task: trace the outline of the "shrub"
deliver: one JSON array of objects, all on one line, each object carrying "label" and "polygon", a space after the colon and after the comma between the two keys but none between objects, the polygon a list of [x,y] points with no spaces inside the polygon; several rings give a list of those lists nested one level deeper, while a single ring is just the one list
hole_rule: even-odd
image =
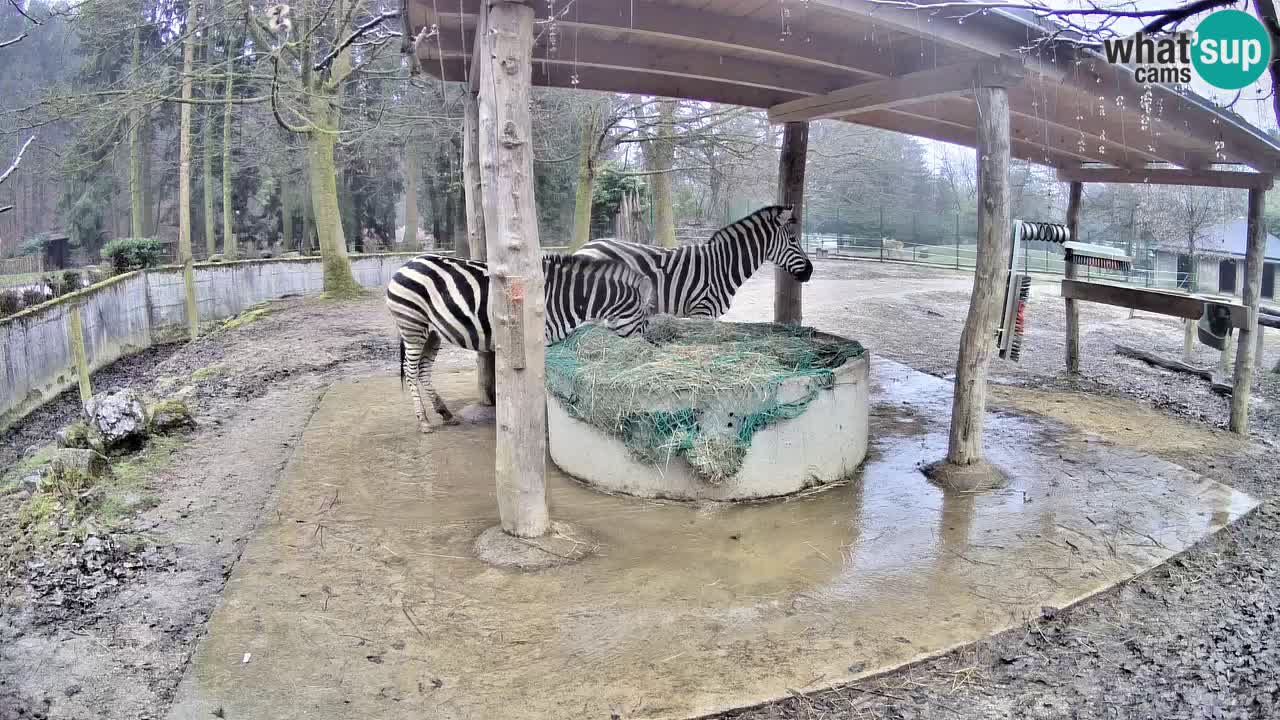
[{"label": "shrub", "polygon": [[102,249],[101,254],[110,262],[113,269],[116,273],[123,273],[131,270],[148,268],[156,266],[159,262],[162,252],[162,245],[154,239],[140,238],[120,238],[107,243]]},{"label": "shrub", "polygon": [[62,290],[63,294],[74,292],[80,290],[84,286],[82,274],[75,270],[66,270],[61,274]]},{"label": "shrub", "polygon": [[17,313],[23,307],[21,293],[11,290],[0,290],[0,317],[6,317]]},{"label": "shrub", "polygon": [[27,288],[22,291],[21,299],[22,307],[27,308],[41,304],[47,300],[46,291],[43,289],[31,288]]}]

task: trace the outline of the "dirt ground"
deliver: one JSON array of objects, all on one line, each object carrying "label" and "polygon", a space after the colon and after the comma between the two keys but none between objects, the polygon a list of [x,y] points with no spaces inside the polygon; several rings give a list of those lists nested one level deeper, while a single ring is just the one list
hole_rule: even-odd
[{"label": "dirt ground", "polygon": [[[1046,610],[1039,622],[866,683],[810,694],[800,687],[789,700],[721,716],[745,720],[793,718],[1269,718],[1280,704],[1280,634],[1277,625],[1280,519],[1274,491],[1280,376],[1266,375],[1254,390],[1252,443],[1223,433],[1229,406],[1200,380],[1155,369],[1113,353],[1116,342],[1179,357],[1182,329],[1173,319],[1099,306],[1083,305],[1083,375],[1069,380],[1062,371],[1064,312],[1052,283],[1036,283],[1021,364],[992,363],[993,403],[1050,415],[1244,490],[1266,501],[1254,514],[1171,562],[1103,597],[1065,611]],[[185,391],[193,400],[199,424],[146,477],[154,505],[106,535],[113,581],[104,585],[75,583],[88,554],[71,540],[47,557],[27,557],[0,567],[0,718],[161,718],[228,575],[259,518],[272,507],[276,482],[318,400],[335,377],[394,372],[397,356],[392,327],[379,297],[339,304],[315,299],[290,299],[272,305],[272,313],[241,327],[216,331],[193,345],[155,348],[94,375],[96,390],[130,386],[154,395]],[[971,282],[966,273],[904,265],[822,261],[805,291],[806,323],[860,340],[877,354],[944,377],[952,373]],[[68,393],[0,437],[0,469],[47,442],[76,413],[76,399]],[[771,316],[772,272],[767,268],[742,289],[727,320],[761,320]],[[0,540],[21,551],[24,538],[12,533],[19,495],[0,495]],[[438,363],[466,367],[473,355],[445,348]],[[1280,356],[1280,333],[1271,333],[1266,368]],[[1199,347],[1197,361],[1209,366],[1216,358]]]}]

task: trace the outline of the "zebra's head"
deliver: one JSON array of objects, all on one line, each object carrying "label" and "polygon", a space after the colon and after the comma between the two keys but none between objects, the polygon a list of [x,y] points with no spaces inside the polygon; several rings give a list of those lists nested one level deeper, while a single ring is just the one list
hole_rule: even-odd
[{"label": "zebra's head", "polygon": [[813,265],[801,245],[799,235],[799,224],[792,206],[776,206],[771,209],[772,223],[767,223],[765,245],[765,257],[776,266],[788,271],[798,282],[807,282],[812,275]]}]

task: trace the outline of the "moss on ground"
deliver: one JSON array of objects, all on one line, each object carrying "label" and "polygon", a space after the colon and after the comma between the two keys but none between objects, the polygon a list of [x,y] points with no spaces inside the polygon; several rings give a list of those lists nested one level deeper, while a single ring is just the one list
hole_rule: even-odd
[{"label": "moss on ground", "polygon": [[192,381],[199,382],[217,377],[222,374],[223,369],[218,363],[200,368],[194,371],[191,376]]},{"label": "moss on ground", "polygon": [[251,307],[251,308],[223,322],[221,328],[225,330],[233,330],[261,319],[271,314],[272,310],[267,302]]}]

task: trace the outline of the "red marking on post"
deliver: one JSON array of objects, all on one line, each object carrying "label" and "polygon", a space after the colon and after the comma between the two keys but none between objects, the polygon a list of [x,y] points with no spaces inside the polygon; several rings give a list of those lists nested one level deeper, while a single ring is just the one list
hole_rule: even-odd
[{"label": "red marking on post", "polygon": [[510,283],[510,296],[512,300],[518,302],[523,300],[524,296],[523,278],[516,276],[514,276],[509,279]]}]

